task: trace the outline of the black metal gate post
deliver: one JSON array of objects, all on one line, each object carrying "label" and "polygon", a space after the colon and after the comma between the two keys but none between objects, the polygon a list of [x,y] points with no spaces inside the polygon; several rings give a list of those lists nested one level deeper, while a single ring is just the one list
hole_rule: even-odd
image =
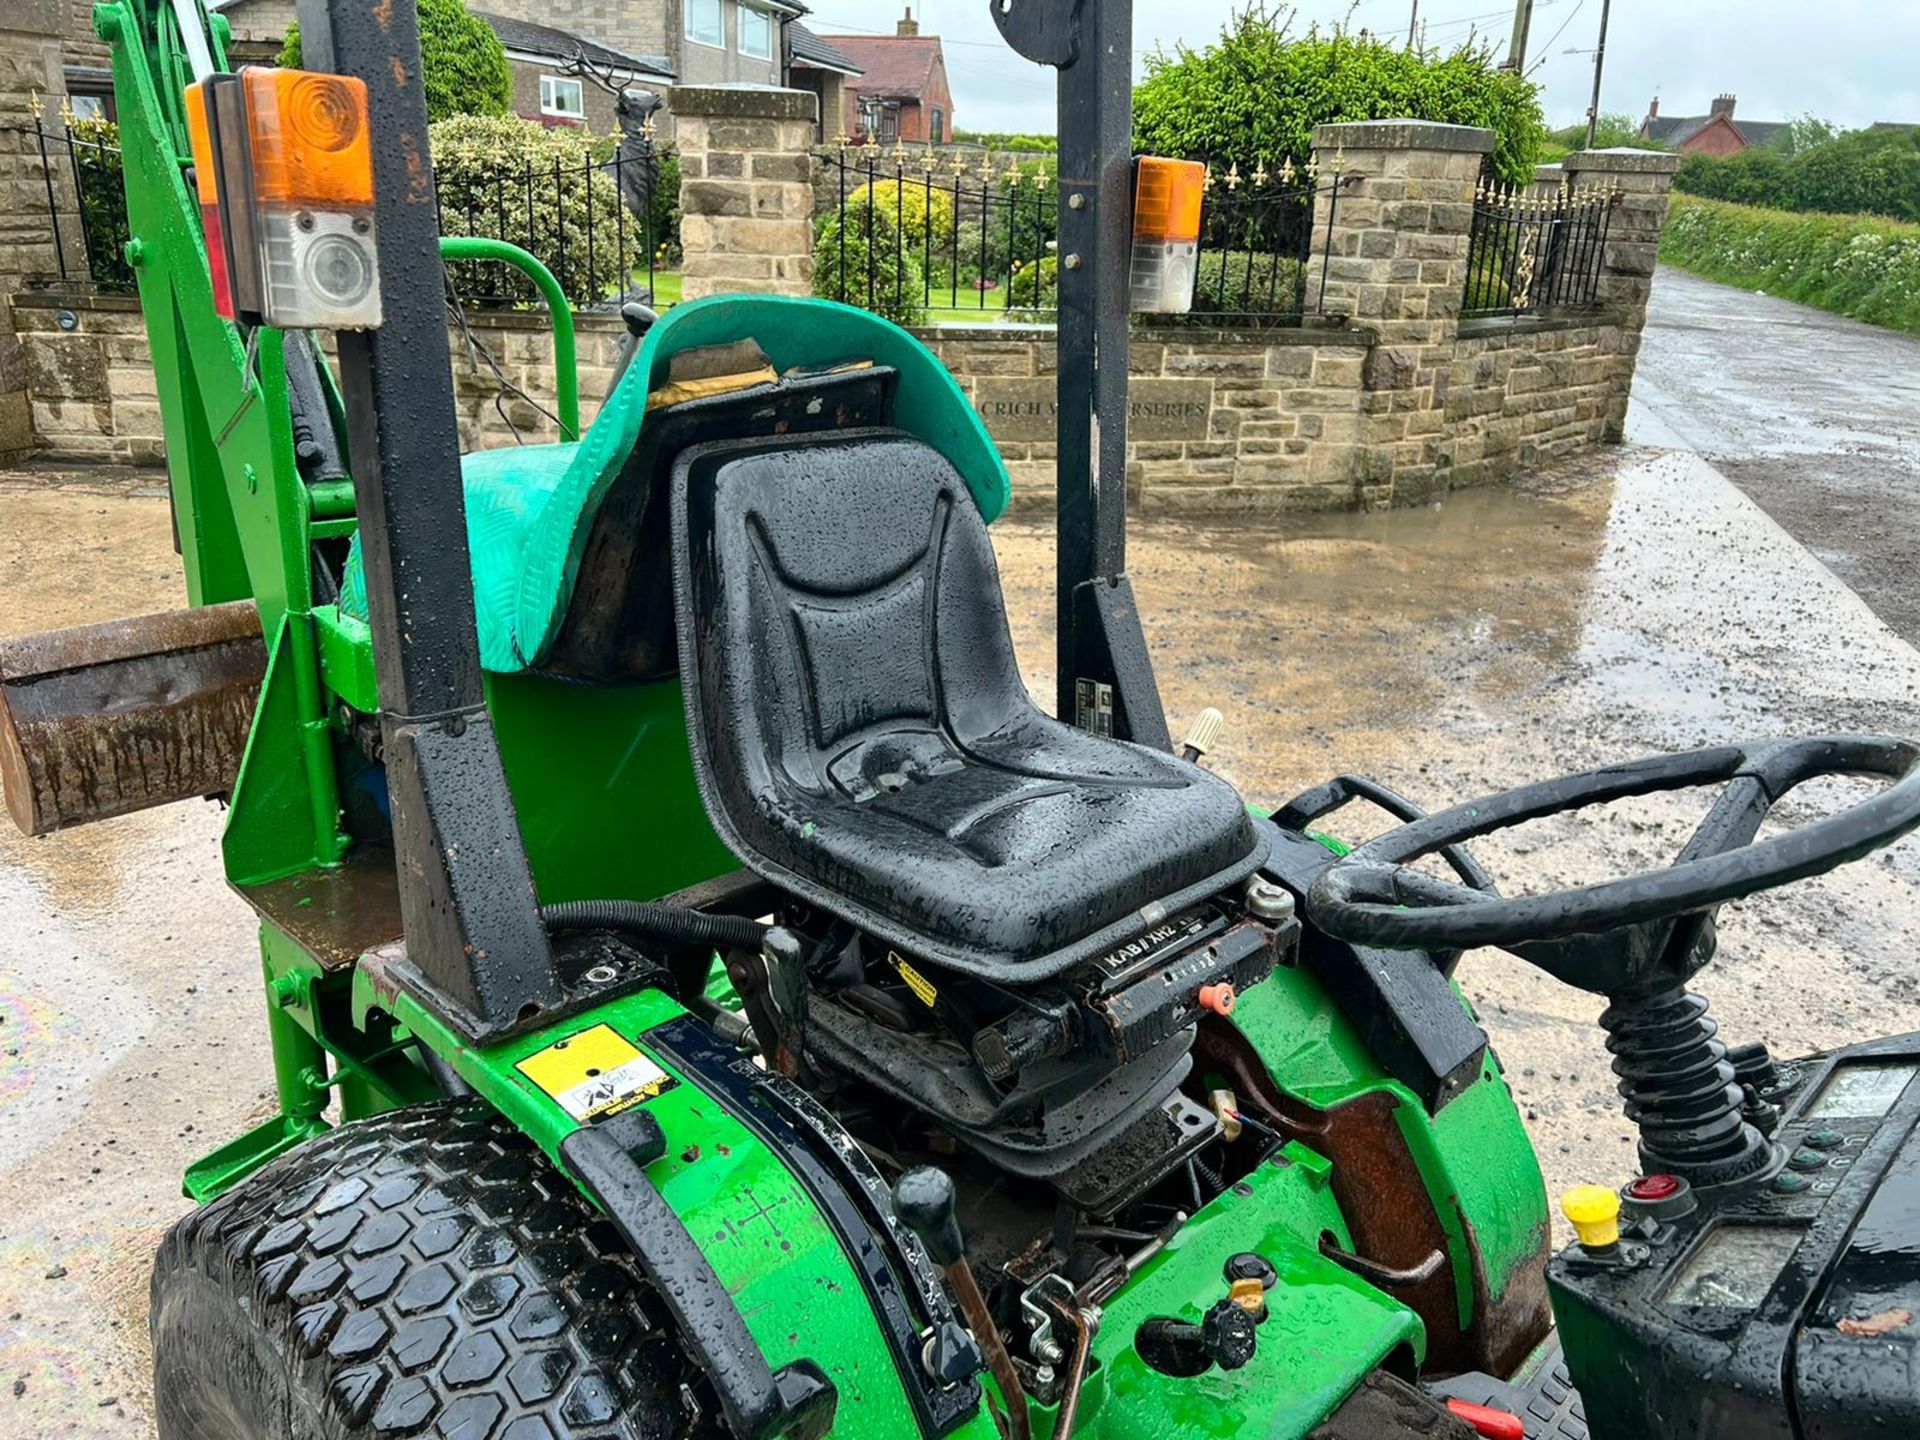
[{"label": "black metal gate post", "polygon": [[1057,568],[1057,714],[1079,726],[1170,749],[1167,726],[1125,565],[1129,284],[1133,174],[1131,130],[1132,0],[988,0],[990,12],[1008,43],[1026,59],[1057,67],[1059,133]]},{"label": "black metal gate post", "polygon": [[369,88],[383,327],[339,335],[339,359],[374,650],[407,954],[396,975],[472,1039],[486,1039],[537,1021],[563,1000],[495,737],[484,703],[468,552],[435,191],[429,155],[416,0],[297,0],[306,67],[360,77]]}]

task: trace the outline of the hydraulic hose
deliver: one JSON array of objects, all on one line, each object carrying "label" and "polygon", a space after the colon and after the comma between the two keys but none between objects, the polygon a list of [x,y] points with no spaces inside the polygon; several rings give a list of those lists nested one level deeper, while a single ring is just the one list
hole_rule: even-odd
[{"label": "hydraulic hose", "polygon": [[540,907],[541,919],[549,931],[596,929],[615,930],[672,946],[707,946],[719,949],[740,949],[758,952],[769,927],[746,917],[700,911],[662,903],[619,900],[583,900]]}]

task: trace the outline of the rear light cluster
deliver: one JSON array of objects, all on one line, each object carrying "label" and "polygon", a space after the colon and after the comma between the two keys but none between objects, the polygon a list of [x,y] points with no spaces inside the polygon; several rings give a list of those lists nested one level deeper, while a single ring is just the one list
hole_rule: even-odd
[{"label": "rear light cluster", "polygon": [[189,86],[186,95],[196,181],[217,311],[228,319],[284,329],[372,329],[381,323],[367,92],[359,79],[293,70],[251,67]]},{"label": "rear light cluster", "polygon": [[1142,156],[1136,164],[1129,302],[1132,312],[1185,313],[1191,311],[1197,275],[1198,247],[1206,172],[1203,163]]}]

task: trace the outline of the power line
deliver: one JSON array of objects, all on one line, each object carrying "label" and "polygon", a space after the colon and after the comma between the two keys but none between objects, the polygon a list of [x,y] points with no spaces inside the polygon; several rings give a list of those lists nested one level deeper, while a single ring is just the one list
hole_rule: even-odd
[{"label": "power line", "polygon": [[1584,8],[1585,0],[1579,0],[1574,9],[1541,49],[1539,53],[1539,58],[1526,72],[1530,75],[1544,65],[1551,56],[1553,46]]}]

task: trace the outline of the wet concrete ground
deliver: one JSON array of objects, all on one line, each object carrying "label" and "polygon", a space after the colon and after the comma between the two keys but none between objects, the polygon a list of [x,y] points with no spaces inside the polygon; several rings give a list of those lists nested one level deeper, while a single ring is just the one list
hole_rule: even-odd
[{"label": "wet concrete ground", "polygon": [[[1258,531],[1158,525],[1135,533],[1131,561],[1175,731],[1209,703],[1228,719],[1214,764],[1255,800],[1272,803],[1339,770],[1368,772],[1430,806],[1613,759],[1756,735],[1843,729],[1916,729],[1920,657],[1738,490],[1690,454],[1643,449],[1605,455],[1514,490],[1469,491],[1423,511],[1301,518]],[[218,812],[194,803],[29,842],[0,829],[0,1426],[46,1438],[146,1436],[144,1285],[156,1236],[185,1206],[176,1189],[183,1165],[264,1114],[270,1085],[250,918],[218,881]],[[1701,983],[1730,1036],[1793,1052],[1920,1026],[1920,841],[1841,872],[1727,908],[1720,958]],[[164,504],[123,472],[48,488],[43,477],[0,477],[0,634],[166,607],[181,596]],[[1596,1016],[1602,1004],[1493,951],[1467,956],[1460,973],[1506,1063],[1554,1191],[1581,1180],[1615,1183],[1631,1172],[1632,1144],[1615,1108]],[[1678,851],[1707,797],[1672,796],[1536,824],[1481,852],[1504,887],[1538,890],[1664,864]],[[996,527],[1018,646],[1036,694],[1051,695],[1051,534],[1042,525]],[[1807,819],[1843,794],[1837,785],[1782,806],[1781,823]]]},{"label": "wet concrete ground", "polygon": [[1704,455],[1847,582],[1905,639],[1920,644],[1920,589],[1912,579],[1920,538],[1920,338],[1704,280],[1664,266],[1656,279],[1633,391],[1641,433],[1656,443],[1680,443]]}]

